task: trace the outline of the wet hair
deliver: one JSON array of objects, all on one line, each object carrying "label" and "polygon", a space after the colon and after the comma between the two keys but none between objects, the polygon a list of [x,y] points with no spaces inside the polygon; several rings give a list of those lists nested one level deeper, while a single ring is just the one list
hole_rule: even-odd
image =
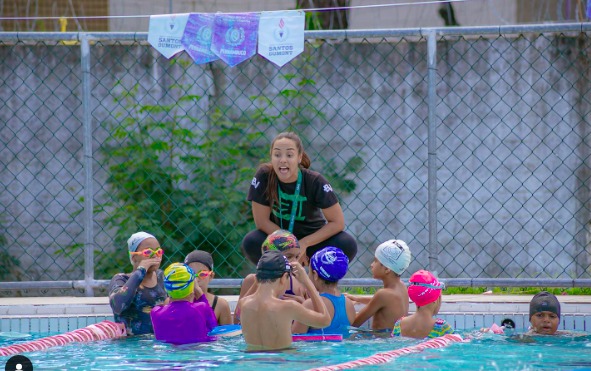
[{"label": "wet hair", "polygon": [[[270,155],[272,156],[273,147],[276,141],[282,139],[289,139],[295,142],[298,153],[302,155],[302,159],[299,165],[300,169],[303,168],[308,169],[311,164],[311,160],[304,150],[302,142],[298,135],[293,132],[283,132],[277,135],[276,135],[271,144],[270,149]],[[267,169],[269,177],[265,192],[270,202],[270,208],[273,209],[274,204],[279,202],[277,189],[278,185],[278,179],[277,175],[273,169],[271,162],[263,163],[260,167]]]}]

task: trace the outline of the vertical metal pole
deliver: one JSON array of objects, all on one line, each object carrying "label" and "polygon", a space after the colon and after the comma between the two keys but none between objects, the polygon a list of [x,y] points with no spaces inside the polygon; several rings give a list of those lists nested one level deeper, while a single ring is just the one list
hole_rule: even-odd
[{"label": "vertical metal pole", "polygon": [[429,256],[429,270],[437,276],[438,270],[438,253],[437,230],[437,157],[436,106],[437,55],[436,51],[436,32],[433,28],[427,31],[428,85],[428,204]]},{"label": "vertical metal pole", "polygon": [[80,41],[81,51],[82,91],[83,137],[83,163],[85,175],[84,186],[84,262],[85,288],[86,296],[95,296],[91,285],[94,280],[94,244],[93,221],[93,185],[92,152],[92,127],[91,112],[90,53],[89,43],[86,33],[81,33]]}]

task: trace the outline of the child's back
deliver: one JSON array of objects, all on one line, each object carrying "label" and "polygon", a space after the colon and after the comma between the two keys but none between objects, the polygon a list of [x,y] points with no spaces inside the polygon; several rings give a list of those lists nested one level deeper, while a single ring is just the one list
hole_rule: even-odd
[{"label": "child's back", "polygon": [[[309,277],[322,298],[331,318],[331,322],[329,326],[322,328],[312,328],[296,321],[292,326],[292,333],[301,333],[348,334],[349,327],[355,318],[355,310],[353,302],[342,294],[338,288],[338,281],[347,274],[349,260],[345,254],[338,248],[329,246],[317,251],[312,257],[310,261],[310,272]],[[313,304],[309,298],[304,304],[305,307],[311,308]]]},{"label": "child's back", "polygon": [[445,285],[437,280],[435,276],[429,272],[424,270],[419,270],[412,275],[409,280],[408,294],[410,298],[415,304],[417,308],[416,312],[408,317],[404,317],[396,322],[391,336],[402,336],[420,339],[427,337],[432,338],[455,332],[446,321],[434,317],[439,311],[441,304],[441,292]]},{"label": "child's back", "polygon": [[[256,277],[258,284],[258,288],[253,294],[240,299],[242,331],[244,338],[249,350],[271,350],[284,349],[290,347],[292,342],[291,325],[293,321],[301,321],[311,326],[324,327],[330,323],[330,317],[326,308],[300,263],[289,263],[285,257],[277,250],[264,252],[258,263]],[[282,300],[278,298],[289,286],[290,273],[306,288],[314,304],[312,310],[306,308],[298,302],[290,300]]]},{"label": "child's back", "polygon": [[374,330],[384,330],[391,331],[395,322],[402,317],[408,315],[409,301],[407,289],[399,277],[406,269],[410,263],[411,255],[410,251],[406,243],[401,240],[389,240],[379,245],[376,250],[374,260],[370,267],[374,278],[382,280],[385,288],[379,289],[371,298],[367,297],[352,295],[348,295],[349,298],[360,303],[366,304],[357,314],[353,326],[359,327],[370,318],[372,318],[371,327]]}]

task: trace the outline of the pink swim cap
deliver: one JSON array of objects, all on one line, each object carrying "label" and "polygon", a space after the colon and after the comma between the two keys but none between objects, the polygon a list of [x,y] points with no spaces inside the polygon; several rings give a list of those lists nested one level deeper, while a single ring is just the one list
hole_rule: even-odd
[{"label": "pink swim cap", "polygon": [[419,270],[412,275],[409,280],[408,294],[410,299],[419,307],[435,302],[441,295],[442,291],[445,287],[444,283],[438,281],[436,277],[431,272],[424,270]]}]

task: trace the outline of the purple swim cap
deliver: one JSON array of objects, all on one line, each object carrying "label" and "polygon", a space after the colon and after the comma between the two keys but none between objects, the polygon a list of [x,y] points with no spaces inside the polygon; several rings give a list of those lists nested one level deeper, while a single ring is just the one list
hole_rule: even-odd
[{"label": "purple swim cap", "polygon": [[342,250],[336,247],[328,246],[316,252],[312,257],[310,265],[313,270],[317,272],[320,277],[327,281],[336,282],[346,275],[348,267],[349,261],[348,257],[344,254]]}]

